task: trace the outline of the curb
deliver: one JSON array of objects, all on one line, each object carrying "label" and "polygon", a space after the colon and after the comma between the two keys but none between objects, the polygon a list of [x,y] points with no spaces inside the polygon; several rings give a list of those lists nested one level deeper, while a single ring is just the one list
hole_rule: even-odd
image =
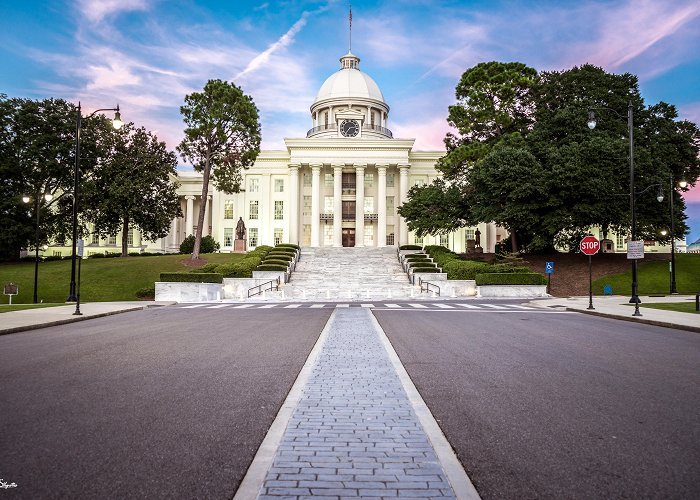
[{"label": "curb", "polygon": [[0,330],[0,335],[3,335],[43,328],[47,327],[60,325],[102,317],[128,312],[143,310],[152,306],[145,306],[135,307],[113,311],[88,315],[79,316],[74,318],[70,318],[42,323],[15,327]]},{"label": "curb", "polygon": [[626,321],[651,325],[700,333],[700,327],[678,324],[655,320],[641,318],[630,316],[623,316],[615,314],[598,312],[596,311],[583,310],[569,307],[566,307],[567,312],[568,311],[597,316]]}]

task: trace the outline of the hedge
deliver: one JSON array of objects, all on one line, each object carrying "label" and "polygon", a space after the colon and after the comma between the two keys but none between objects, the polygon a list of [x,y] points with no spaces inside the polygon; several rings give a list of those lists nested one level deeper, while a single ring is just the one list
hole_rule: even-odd
[{"label": "hedge", "polygon": [[199,273],[177,272],[160,273],[160,282],[183,282],[206,283],[223,283],[223,276],[218,273]]},{"label": "hedge", "polygon": [[414,273],[433,273],[440,272],[439,268],[435,267],[415,267],[417,268],[413,268],[410,270]]},{"label": "hedge", "polygon": [[423,250],[423,247],[418,245],[401,245],[399,248],[399,250]]},{"label": "hedge", "polygon": [[288,247],[296,249],[300,249],[300,246],[295,244],[287,243],[281,243],[277,245],[276,244],[275,248],[281,248]]},{"label": "hedge", "polygon": [[274,264],[264,264],[259,266],[254,270],[259,271],[287,271],[287,266]]},{"label": "hedge", "polygon": [[276,265],[285,266],[286,269],[289,265],[289,262],[287,261],[275,259],[267,259],[263,261],[262,261],[260,265]]},{"label": "hedge", "polygon": [[410,267],[438,267],[436,263],[429,261],[411,261],[408,263]]},{"label": "hedge", "polygon": [[422,254],[416,254],[417,256],[415,257],[411,256],[410,258],[406,256],[404,260],[411,262],[418,261],[431,261],[433,260],[429,257]]},{"label": "hedge", "polygon": [[278,259],[288,261],[290,261],[294,259],[294,255],[292,254],[280,253],[275,253],[271,252],[267,254],[263,260],[268,259]]},{"label": "hedge", "polygon": [[272,250],[265,255],[268,257],[275,256],[279,256],[288,257],[292,260],[296,254],[295,252],[285,252],[276,250]]},{"label": "hedge", "polygon": [[477,274],[493,272],[493,266],[487,263],[477,261],[473,261],[453,259],[447,259],[441,266],[448,275],[448,279],[461,280],[474,280]]},{"label": "hedge", "polygon": [[541,274],[537,273],[484,273],[476,275],[476,285],[544,285],[547,283],[547,279]]}]

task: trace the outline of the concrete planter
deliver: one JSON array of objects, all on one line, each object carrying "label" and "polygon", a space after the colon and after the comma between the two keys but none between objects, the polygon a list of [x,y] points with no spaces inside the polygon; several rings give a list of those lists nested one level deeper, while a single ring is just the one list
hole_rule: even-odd
[{"label": "concrete planter", "polygon": [[258,279],[266,281],[276,280],[279,277],[281,284],[285,283],[285,277],[286,273],[283,271],[253,271],[252,273],[253,279]]},{"label": "concrete planter", "polygon": [[476,286],[476,295],[480,298],[488,298],[492,297],[501,298],[526,298],[549,297],[546,291],[546,285],[482,285],[480,286]]},{"label": "concrete planter", "polygon": [[189,302],[204,302],[221,300],[223,293],[223,288],[222,284],[216,283],[201,283],[179,282],[155,282],[155,301],[162,301]]},{"label": "concrete planter", "polygon": [[[411,279],[411,283],[418,286],[419,277],[424,281],[428,281],[432,282],[439,281],[447,281],[447,274],[438,272],[434,273],[426,273],[423,272],[419,273],[410,273]],[[443,283],[440,283],[441,288],[442,287]]]},{"label": "concrete planter", "polygon": [[441,297],[476,297],[476,284],[475,280],[446,280],[448,281],[438,283],[441,288]]},{"label": "concrete planter", "polygon": [[[223,299],[227,299],[244,300],[248,298],[248,290],[256,286],[266,283],[275,279],[280,272],[274,271],[254,271],[254,273],[275,273],[275,277],[253,278],[223,278]],[[281,277],[280,284],[284,284],[284,276]]]}]

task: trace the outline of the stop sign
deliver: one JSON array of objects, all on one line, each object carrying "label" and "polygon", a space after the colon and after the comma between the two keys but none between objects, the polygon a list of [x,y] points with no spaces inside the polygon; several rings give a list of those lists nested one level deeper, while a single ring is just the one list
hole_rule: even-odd
[{"label": "stop sign", "polygon": [[600,247],[600,241],[595,237],[591,235],[587,235],[581,240],[580,244],[580,248],[583,253],[590,256],[595,254],[599,251]]}]

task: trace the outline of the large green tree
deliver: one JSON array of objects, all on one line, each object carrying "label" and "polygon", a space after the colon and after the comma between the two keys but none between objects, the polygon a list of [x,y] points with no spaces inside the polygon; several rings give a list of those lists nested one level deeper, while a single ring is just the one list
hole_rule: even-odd
[{"label": "large green tree", "polygon": [[[195,169],[203,174],[202,193],[201,200],[206,200],[210,181],[221,191],[228,194],[239,192],[241,188],[242,176],[242,169],[251,167],[259,152],[261,136],[258,111],[251,97],[247,95],[235,84],[219,80],[209,80],[202,91],[193,93],[185,97],[185,105],[180,108],[186,125],[185,137],[177,148],[185,160],[191,162]],[[192,259],[198,259],[205,216],[206,203],[202,203],[199,213]]]},{"label": "large green tree", "polygon": [[157,137],[143,128],[137,128],[131,123],[127,123],[119,130],[104,129],[104,156],[83,185],[82,191],[83,219],[95,225],[95,232],[104,238],[122,232],[122,257],[128,256],[128,232],[130,228],[138,229],[143,238],[151,241],[167,236],[172,219],[182,215],[176,190],[178,186],[175,181],[177,161],[175,153],[168,151],[164,142],[159,141]]}]

